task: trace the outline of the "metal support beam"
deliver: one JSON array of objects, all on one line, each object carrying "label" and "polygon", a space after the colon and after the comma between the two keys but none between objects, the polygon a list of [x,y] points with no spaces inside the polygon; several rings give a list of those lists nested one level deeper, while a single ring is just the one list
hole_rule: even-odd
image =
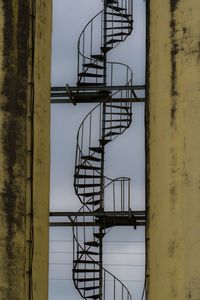
[{"label": "metal support beam", "polygon": [[[124,90],[122,91],[128,90],[132,90],[134,96],[136,91],[145,91],[145,85],[135,85],[133,86],[99,86],[98,88],[94,86],[89,87],[71,87],[67,86],[61,87],[51,87],[51,102],[52,104],[73,103],[73,102],[70,96],[70,93],[86,93],[86,95],[88,91],[93,92],[109,91],[113,91]],[[86,98],[87,99],[82,99],[79,101],[76,102],[78,103],[99,103],[101,100],[97,100],[95,99],[91,101]],[[147,100],[143,97],[136,97],[138,98],[133,97],[132,102],[144,102]],[[112,102],[121,102],[121,98],[112,98]],[[102,99],[102,103],[106,99]]]},{"label": "metal support beam", "polygon": [[130,218],[134,216],[145,216],[146,214],[146,212],[144,211],[114,211],[116,212],[112,211],[96,212],[77,212],[71,211],[73,212],[50,212],[49,215],[51,217],[69,217],[86,216],[97,216],[95,217],[106,216],[126,216],[130,217]]},{"label": "metal support beam", "polygon": [[[100,212],[51,212],[50,214],[50,218],[61,218],[65,217],[69,219],[71,221],[54,221],[50,221],[49,225],[52,227],[60,227],[64,226],[68,227],[77,226],[103,226],[107,228],[114,226],[132,226],[136,229],[139,226],[145,226],[146,222],[146,216],[145,211],[139,211],[131,212],[133,211],[128,211],[120,212],[122,211],[114,212],[107,212],[104,211]],[[85,222],[79,221],[73,222],[72,217],[79,217],[77,216],[82,217],[80,216],[89,217],[94,216],[97,218],[96,222],[86,221]]]}]

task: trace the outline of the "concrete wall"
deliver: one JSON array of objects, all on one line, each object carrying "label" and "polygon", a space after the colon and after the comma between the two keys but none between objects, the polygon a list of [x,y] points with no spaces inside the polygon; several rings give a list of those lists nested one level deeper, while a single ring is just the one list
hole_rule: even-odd
[{"label": "concrete wall", "polygon": [[50,119],[49,115],[50,105],[50,63],[51,41],[51,0],[41,0],[25,1],[21,0],[0,0],[0,127],[0,258],[0,300],[20,300],[29,299],[46,300],[48,293],[48,217],[49,195],[49,127]]},{"label": "concrete wall", "polygon": [[148,114],[149,122],[147,135],[148,141],[148,224],[148,263],[147,274],[148,300],[182,300],[186,299],[200,300],[200,261],[199,257],[200,249],[200,0],[150,0],[149,5],[149,71],[148,75],[149,95]]}]

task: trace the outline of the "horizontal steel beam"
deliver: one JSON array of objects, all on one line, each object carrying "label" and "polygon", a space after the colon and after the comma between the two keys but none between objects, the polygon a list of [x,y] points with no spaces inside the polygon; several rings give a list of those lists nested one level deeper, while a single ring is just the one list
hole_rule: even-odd
[{"label": "horizontal steel beam", "polygon": [[[70,222],[50,222],[49,225],[51,227],[82,227],[93,227],[103,225],[96,222],[78,222],[74,223]],[[146,223],[147,222],[140,222],[136,224],[115,224],[108,227],[117,226],[131,226],[137,228],[138,226],[141,227],[141,226],[144,227]]]},{"label": "horizontal steel beam", "polygon": [[[50,218],[54,217],[55,218],[65,217],[70,219],[70,223],[69,221],[50,221],[49,225],[52,226],[87,226],[99,226],[109,228],[109,227],[118,226],[134,226],[132,227],[136,228],[139,226],[145,226],[146,222],[146,216],[145,211],[122,211],[124,212],[118,211],[113,212],[108,211],[100,212],[82,212],[78,211],[80,212],[50,212]],[[85,222],[78,220],[74,220],[71,218],[84,217],[92,217],[90,216],[95,216],[96,220],[94,221],[85,220]]]},{"label": "horizontal steel beam", "polygon": [[144,216],[146,215],[145,211],[113,211],[95,212],[76,212],[72,211],[70,212],[50,212],[49,215],[51,217],[68,217],[85,216],[130,216],[128,217],[137,216]]},{"label": "horizontal steel beam", "polygon": [[[63,87],[51,87],[51,103],[54,104],[70,103],[74,103],[74,102],[70,96],[71,93],[76,93],[74,94],[83,93],[91,92],[112,91],[132,91],[134,96],[136,91],[145,91],[145,85],[123,86],[101,86],[95,87],[97,86],[80,87],[74,86],[76,87],[70,87],[67,85]],[[103,99],[93,99],[92,101],[87,99],[80,99],[79,101],[75,100],[76,103],[97,103],[104,102],[105,98]],[[144,102],[147,100],[143,97],[133,97],[132,102]],[[126,101],[126,100],[125,96],[124,98],[112,98],[112,102],[119,102]],[[130,101],[130,99],[127,100]]]},{"label": "horizontal steel beam", "polygon": [[[71,103],[71,104],[73,103],[71,99],[67,97],[66,98],[62,97],[64,98],[51,98],[51,104],[64,104]],[[146,101],[146,99],[144,98],[139,98],[135,99],[132,99],[131,102],[136,103],[145,103]],[[119,102],[125,101],[123,98],[123,100],[120,98],[114,98],[113,97],[112,102],[120,103]],[[91,101],[93,102],[85,100],[80,102],[83,103],[99,103],[99,101]],[[129,101],[130,103],[130,98]]]},{"label": "horizontal steel beam", "polygon": [[71,92],[88,91],[108,91],[116,90],[114,91],[121,90],[132,90],[136,91],[141,90],[145,90],[146,85],[142,85],[124,86],[119,86],[121,85],[113,86],[101,86],[95,87],[97,86],[78,87],[77,86],[71,87],[67,85],[65,86],[51,87],[51,92],[65,92],[69,91]]}]

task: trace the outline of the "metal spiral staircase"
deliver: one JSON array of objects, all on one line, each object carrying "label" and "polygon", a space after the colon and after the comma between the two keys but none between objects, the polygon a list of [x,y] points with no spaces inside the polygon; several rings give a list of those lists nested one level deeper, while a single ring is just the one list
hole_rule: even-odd
[{"label": "metal spiral staircase", "polygon": [[128,224],[137,225],[131,213],[130,178],[122,177],[112,179],[105,176],[104,171],[105,151],[106,145],[118,137],[130,126],[132,119],[132,98],[136,96],[131,88],[133,83],[133,74],[127,64],[108,62],[107,57],[109,52],[130,35],[133,29],[132,6],[132,0],[104,0],[103,9],[86,25],[81,34],[78,43],[78,70],[77,91],[69,93],[74,105],[79,99],[99,102],[87,115],[78,128],[77,140],[74,179],[75,192],[82,204],[79,214],[73,219],[73,223],[81,223],[86,225],[81,227],[73,227],[73,279],[75,286],[82,298],[86,299],[113,300],[117,299],[132,300],[131,294],[123,283],[103,267],[103,238],[109,228],[115,225],[126,224],[128,218]]}]

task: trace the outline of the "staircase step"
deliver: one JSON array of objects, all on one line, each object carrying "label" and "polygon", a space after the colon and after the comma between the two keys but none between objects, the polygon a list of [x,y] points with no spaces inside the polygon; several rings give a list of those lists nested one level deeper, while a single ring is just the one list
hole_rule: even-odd
[{"label": "staircase step", "polygon": [[104,69],[104,67],[99,65],[97,65],[93,63],[87,63],[82,65],[84,66],[84,67],[98,69]]},{"label": "staircase step", "polygon": [[119,29],[121,30],[126,29],[130,29],[133,27],[129,26],[115,27],[111,26],[113,27],[108,27],[104,29],[108,30],[112,30]]},{"label": "staircase step", "polygon": [[128,110],[129,108],[129,107],[117,105],[114,105],[106,104],[106,107],[116,108],[119,109],[123,109]]},{"label": "staircase step", "polygon": [[100,186],[100,182],[99,184],[94,184],[90,183],[92,184],[76,184],[76,187],[81,188],[85,188],[98,187]]},{"label": "staircase step", "polygon": [[90,155],[86,156],[81,156],[81,158],[85,160],[89,160],[99,162],[101,161],[101,159],[93,156],[88,156]]},{"label": "staircase step", "polygon": [[86,205],[94,205],[95,206],[100,204],[102,202],[99,200],[96,200],[92,201],[86,202]]},{"label": "staircase step", "polygon": [[119,133],[117,132],[111,132],[113,131],[110,132],[105,134],[104,137],[112,136],[119,135]]},{"label": "staircase step", "polygon": [[102,55],[100,54],[96,54],[98,55],[91,55],[91,58],[98,59],[96,60],[104,61],[105,59],[106,58]]},{"label": "staircase step", "polygon": [[75,167],[78,169],[91,170],[99,170],[102,168],[94,166],[83,165],[79,165]]},{"label": "staircase step", "polygon": [[98,269],[99,270],[95,269],[73,269],[73,272],[76,273],[91,273],[91,272],[95,273],[99,273],[101,271]]},{"label": "staircase step", "polygon": [[[84,193],[79,193],[80,196],[89,197],[100,195],[100,191],[98,192]],[[87,202],[87,204],[88,204],[88,203]]]},{"label": "staircase step", "polygon": [[92,178],[93,179],[97,178],[97,179],[102,177],[99,175],[81,175],[77,174],[73,176],[78,179]]},{"label": "staircase step", "polygon": [[92,286],[88,287],[83,287],[78,289],[83,290],[89,291],[90,290],[98,289],[101,287],[99,286]]},{"label": "staircase step", "polygon": [[105,233],[94,233],[93,235],[98,239],[103,238],[105,235]]},{"label": "staircase step", "polygon": [[127,36],[127,33],[121,32],[117,32],[119,33],[115,33],[106,35],[107,37],[118,36]]},{"label": "staircase step", "polygon": [[126,9],[125,8],[121,8],[116,6],[107,5],[107,7],[114,10],[119,12],[120,11],[125,11]]},{"label": "staircase step", "polygon": [[92,87],[97,86],[95,87],[102,86],[105,84],[101,83],[97,83],[91,82],[93,83],[85,82],[77,82],[77,86],[80,87]]},{"label": "staircase step", "polygon": [[108,44],[112,44],[117,43],[122,41],[123,40],[116,39],[112,39],[106,42],[107,46]]},{"label": "staircase step", "polygon": [[74,260],[74,263],[78,263],[87,264],[100,264],[96,261],[88,260],[84,260],[78,259],[80,260]]},{"label": "staircase step", "polygon": [[99,153],[103,153],[101,152],[103,151],[101,147],[90,147],[89,149],[92,151]]},{"label": "staircase step", "polygon": [[114,48],[112,47],[101,47],[101,51],[104,53],[106,53]]},{"label": "staircase step", "polygon": [[107,23],[111,22],[114,23],[130,23],[133,21],[129,20],[126,19],[125,21],[124,19],[119,20],[115,20],[109,19],[111,20],[106,20]]},{"label": "staircase step", "polygon": [[[106,12],[107,15],[115,16],[127,18],[133,16],[130,14],[119,13],[115,12],[117,13],[110,12]],[[115,20],[112,21],[115,22]]]},{"label": "staircase step", "polygon": [[120,119],[114,119],[110,120],[112,119],[108,120],[105,120],[105,122],[126,122],[131,120],[129,119],[122,119],[118,118]]},{"label": "staircase step", "polygon": [[110,138],[109,140],[105,139],[100,139],[99,141],[101,145],[105,145],[109,143],[110,142],[111,142]]},{"label": "staircase step", "polygon": [[115,125],[117,126],[112,126],[104,128],[107,130],[110,129],[108,130],[113,129],[118,129],[127,128],[127,126],[121,125]]},{"label": "staircase step", "polygon": [[101,295],[100,294],[96,294],[98,295],[87,296],[87,298],[92,299],[99,299]]},{"label": "staircase step", "polygon": [[120,115],[118,116],[123,115],[129,115],[132,113],[126,112],[127,113],[117,112],[107,112],[104,114],[109,115]]},{"label": "staircase step", "polygon": [[75,279],[79,282],[83,282],[94,281],[98,281],[101,279],[99,278],[95,278],[91,277],[93,278],[81,278]]},{"label": "staircase step", "polygon": [[90,241],[92,242],[85,242],[85,245],[94,247],[98,247],[101,245],[99,243],[95,241]]},{"label": "staircase step", "polygon": [[97,78],[101,78],[104,76],[101,74],[89,73],[85,72],[81,72],[80,74],[79,72],[79,76],[84,77],[90,77]]},{"label": "staircase step", "polygon": [[91,251],[86,250],[82,250],[77,252],[79,253],[77,254],[81,254],[92,255],[99,255],[99,253]]},{"label": "staircase step", "polygon": [[105,3],[108,4],[112,4],[117,3],[118,5],[118,0],[106,0]]}]

